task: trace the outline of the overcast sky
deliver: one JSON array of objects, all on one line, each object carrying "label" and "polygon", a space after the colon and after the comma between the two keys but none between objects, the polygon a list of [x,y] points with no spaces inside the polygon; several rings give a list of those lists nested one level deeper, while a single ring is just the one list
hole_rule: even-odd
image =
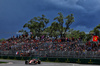
[{"label": "overcast sky", "polygon": [[57,16],[58,16],[58,12],[62,12],[63,15],[66,16],[72,13],[73,15],[74,13],[75,21],[70,27],[70,28],[74,28],[72,29],[83,31],[88,32],[98,25],[99,23],[100,25],[100,0],[0,0],[0,38],[7,38],[16,34],[14,33],[16,32],[23,28],[23,25],[28,22],[28,21],[34,17],[41,16],[42,14],[46,15],[47,18],[50,19],[50,23],[47,25],[50,26],[50,24],[54,21],[53,18]]}]

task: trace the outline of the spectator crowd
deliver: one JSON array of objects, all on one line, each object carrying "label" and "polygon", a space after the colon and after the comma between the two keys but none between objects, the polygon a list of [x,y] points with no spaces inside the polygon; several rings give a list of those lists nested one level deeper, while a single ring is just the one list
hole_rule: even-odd
[{"label": "spectator crowd", "polygon": [[93,51],[100,52],[100,43],[90,42],[91,41],[85,42],[81,42],[83,41],[79,38],[80,39],[74,39],[73,37],[71,38],[52,38],[43,36],[39,38],[40,37],[33,38],[33,36],[25,35],[21,35],[14,37],[14,36],[4,41],[0,42],[0,51],[7,52],[5,51],[9,51],[12,52],[15,56],[15,54],[18,55],[23,56],[27,56],[34,55],[35,52],[42,51],[48,51],[50,53],[55,53],[57,51],[64,52],[62,51],[70,52],[68,51],[80,52],[84,53],[88,51]]}]

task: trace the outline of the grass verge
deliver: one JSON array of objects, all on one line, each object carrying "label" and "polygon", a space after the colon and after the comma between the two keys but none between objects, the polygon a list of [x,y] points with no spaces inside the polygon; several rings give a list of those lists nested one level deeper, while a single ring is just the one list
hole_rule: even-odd
[{"label": "grass verge", "polygon": [[7,63],[9,62],[4,62],[0,61],[0,65],[2,63]]}]

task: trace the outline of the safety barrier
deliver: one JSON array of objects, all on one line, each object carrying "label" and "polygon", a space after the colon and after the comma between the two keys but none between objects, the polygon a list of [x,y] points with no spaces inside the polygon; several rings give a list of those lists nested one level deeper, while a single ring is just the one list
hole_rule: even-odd
[{"label": "safety barrier", "polygon": [[[42,61],[51,62],[62,62],[69,63],[73,63],[86,64],[100,64],[100,59],[94,59],[90,58],[86,59],[82,58],[57,58],[43,57],[36,57]],[[37,58],[35,57],[22,57],[8,56],[0,56],[0,58],[5,59],[11,59],[22,60],[26,60],[34,58]]]},{"label": "safety barrier", "polygon": [[58,62],[64,62],[69,63],[73,63],[86,64],[100,64],[100,59],[94,59],[90,58],[86,59],[80,58],[81,59],[77,58],[39,58],[40,60],[45,61]]}]

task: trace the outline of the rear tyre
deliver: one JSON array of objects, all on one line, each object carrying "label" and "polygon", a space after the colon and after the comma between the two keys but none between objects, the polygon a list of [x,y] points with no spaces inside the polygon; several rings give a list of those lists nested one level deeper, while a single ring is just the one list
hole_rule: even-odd
[{"label": "rear tyre", "polygon": [[29,63],[27,59],[25,62],[25,64],[28,64]]}]

